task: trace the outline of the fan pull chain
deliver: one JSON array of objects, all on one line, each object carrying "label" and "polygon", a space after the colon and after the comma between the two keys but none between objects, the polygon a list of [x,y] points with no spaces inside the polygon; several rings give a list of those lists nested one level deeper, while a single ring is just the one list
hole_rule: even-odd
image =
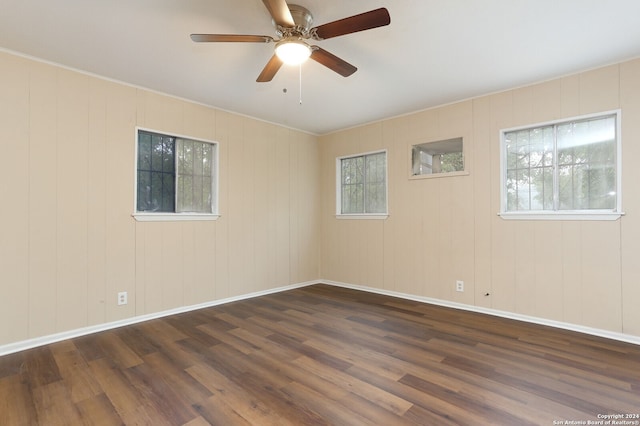
[{"label": "fan pull chain", "polygon": [[302,64],[300,64],[299,67],[299,105],[302,105]]}]

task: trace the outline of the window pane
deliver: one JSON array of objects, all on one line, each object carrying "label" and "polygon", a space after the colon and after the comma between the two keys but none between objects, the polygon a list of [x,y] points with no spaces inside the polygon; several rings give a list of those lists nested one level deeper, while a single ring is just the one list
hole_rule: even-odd
[{"label": "window pane", "polygon": [[570,210],[574,208],[573,197],[573,166],[569,165],[566,165],[558,167],[559,191],[559,210]]},{"label": "window pane", "polygon": [[163,145],[162,136],[153,134],[152,139],[152,149],[151,166],[151,170],[158,171],[162,171],[163,161]]},{"label": "window pane", "polygon": [[340,212],[344,214],[386,213],[386,152],[341,159],[339,164],[340,172],[340,196],[341,201]]},{"label": "window pane", "polygon": [[384,213],[386,209],[386,196],[385,192],[386,187],[385,183],[386,175],[386,153],[379,153],[365,156],[365,169],[366,183],[364,189],[364,213]]},{"label": "window pane", "polygon": [[179,159],[178,164],[178,171],[179,187],[177,212],[213,213],[212,199],[214,182],[212,176],[215,151],[215,146],[211,144],[204,142],[190,140],[178,139],[177,143]]},{"label": "window pane", "polygon": [[531,206],[530,205],[530,172],[527,168],[523,170],[517,170],[517,210],[530,210]]},{"label": "window pane", "polygon": [[174,148],[175,142],[173,138],[169,137],[163,137],[162,146],[162,172],[169,173],[173,174],[175,167],[175,161]]},{"label": "window pane", "polygon": [[138,178],[137,199],[137,211],[146,211],[151,209],[151,172],[145,171],[138,171],[137,180]]},{"label": "window pane", "polygon": [[151,154],[152,148],[151,135],[147,133],[140,133],[138,143],[138,170],[151,170]]},{"label": "window pane", "polygon": [[513,170],[508,170],[506,180],[507,206],[507,211],[518,211],[517,192],[517,171]]},{"label": "window pane", "polygon": [[162,210],[163,189],[163,174],[159,172],[151,172],[151,197],[148,210],[160,212],[169,210]]},{"label": "window pane", "polygon": [[161,211],[166,212],[174,212],[175,210],[174,206],[175,202],[175,183],[173,174],[164,173],[162,176],[162,206]]},{"label": "window pane", "polygon": [[213,156],[213,146],[210,144],[203,144],[203,176],[212,176]]},{"label": "window pane", "polygon": [[[561,182],[561,209],[614,209],[616,205],[616,142],[615,116],[568,123],[558,126],[558,146],[561,165],[572,165],[571,172],[571,181],[566,175]],[[571,202],[567,202],[570,194]]]},{"label": "window pane", "polygon": [[506,211],[527,210],[535,211],[550,210],[570,210],[615,209],[617,202],[617,160],[616,115],[605,117],[567,122],[554,125],[508,132],[504,134],[505,172],[505,186],[504,191]]},{"label": "window pane", "polygon": [[174,152],[175,143],[173,138],[140,130],[138,134],[138,179],[136,207],[138,211],[173,212],[175,190],[173,186],[175,157]]}]

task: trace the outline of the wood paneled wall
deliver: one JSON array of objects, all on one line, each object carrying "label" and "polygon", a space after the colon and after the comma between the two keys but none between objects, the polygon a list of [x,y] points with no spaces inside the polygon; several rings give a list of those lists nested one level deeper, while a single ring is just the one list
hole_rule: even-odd
[{"label": "wood paneled wall", "polygon": [[[317,279],[319,236],[319,150],[315,136],[64,69],[55,66],[0,52],[0,129],[2,133],[2,161],[0,181],[0,345],[127,318]],[[220,219],[214,222],[136,222],[132,217],[134,205],[135,126],[220,142]],[[116,293],[128,291],[129,305],[116,306]]]},{"label": "wood paneled wall", "polygon": [[[640,59],[546,82],[424,111],[319,137],[6,53],[0,52],[0,128],[3,134],[0,200],[0,345],[137,316],[322,278],[550,319],[640,336],[640,212],[639,169],[634,163],[640,153]],[[624,217],[614,222],[506,221],[496,215],[499,209],[499,129],[620,108],[622,112]],[[220,142],[220,220],[213,222],[136,222],[131,216],[134,204],[135,126]],[[389,167],[389,218],[385,220],[339,220],[335,218],[335,157],[387,148]],[[464,136],[468,176],[409,180],[409,146],[413,143]],[[129,291],[129,305],[116,306],[116,292]],[[454,292],[454,280],[465,280],[465,293]]]},{"label": "wood paneled wall", "polygon": [[[633,335],[640,336],[640,197],[640,170],[635,163],[640,156],[640,59],[546,82],[465,101],[326,135],[320,138],[323,207],[322,220],[321,275],[324,279],[461,303]],[[623,201],[624,218],[611,222],[585,221],[508,221],[498,217],[500,190],[500,129],[611,110],[622,109]],[[335,218],[335,157],[383,148],[388,150],[389,196],[389,217],[385,220],[344,220]],[[409,145],[460,136],[464,138],[468,175],[414,180],[409,179]],[[455,292],[455,280],[465,281],[465,293]]]}]

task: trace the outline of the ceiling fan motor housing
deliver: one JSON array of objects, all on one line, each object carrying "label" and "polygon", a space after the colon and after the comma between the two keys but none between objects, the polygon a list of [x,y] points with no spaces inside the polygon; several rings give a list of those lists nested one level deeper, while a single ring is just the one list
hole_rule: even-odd
[{"label": "ceiling fan motor housing", "polygon": [[304,38],[308,38],[310,29],[313,22],[313,16],[309,10],[301,6],[293,4],[289,4],[288,7],[295,24],[294,28],[286,28],[276,24],[275,21],[272,21],[276,28],[276,32],[280,38],[284,38],[294,36],[300,36]]}]

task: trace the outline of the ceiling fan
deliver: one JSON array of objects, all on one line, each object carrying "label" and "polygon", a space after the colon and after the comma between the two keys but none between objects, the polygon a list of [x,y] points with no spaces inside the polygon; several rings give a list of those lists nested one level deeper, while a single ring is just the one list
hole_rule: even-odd
[{"label": "ceiling fan", "polygon": [[287,4],[285,0],[262,0],[273,19],[276,30],[277,38],[261,35],[209,34],[191,34],[191,39],[195,42],[254,42],[265,43],[276,42],[275,52],[258,77],[257,82],[270,82],[283,64],[298,64],[309,58],[323,65],[345,77],[349,76],[356,71],[356,67],[318,46],[309,44],[305,41],[311,39],[319,41],[339,36],[388,25],[390,21],[390,16],[386,8],[381,8],[328,23],[312,28],[313,17],[309,11],[304,7],[292,4]]}]

